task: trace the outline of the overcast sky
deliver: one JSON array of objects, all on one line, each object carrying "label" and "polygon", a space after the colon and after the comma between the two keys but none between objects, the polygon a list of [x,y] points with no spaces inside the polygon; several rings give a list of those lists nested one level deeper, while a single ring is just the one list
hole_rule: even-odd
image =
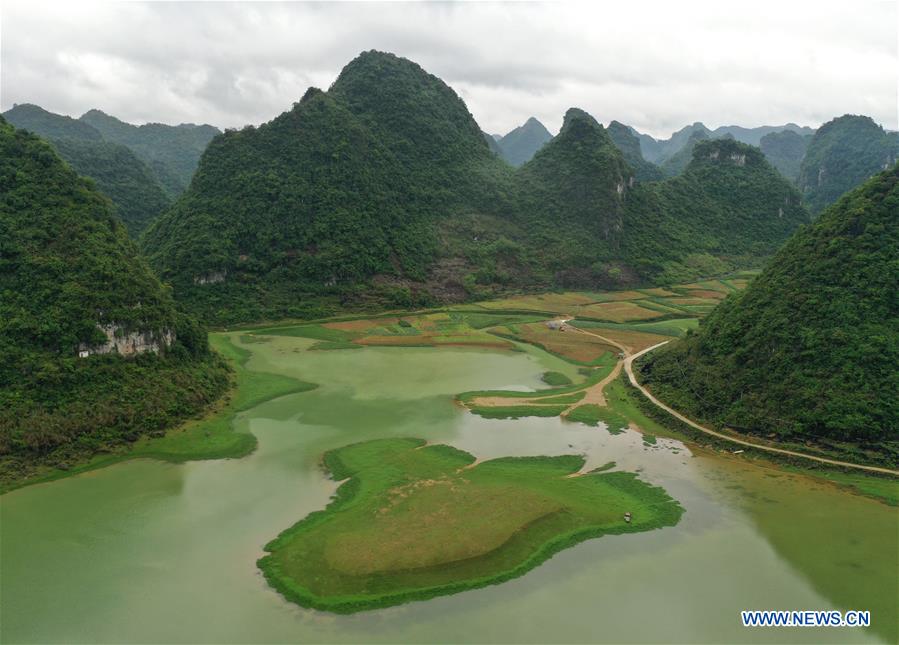
[{"label": "overcast sky", "polygon": [[461,95],[485,132],[504,133],[534,115],[555,133],[568,106],[582,107],[604,123],[615,118],[656,136],[664,136],[688,123],[700,120],[710,126],[796,123],[815,126],[841,113],[866,113],[889,129],[897,129],[899,66],[897,1],[706,1],[554,3],[339,3],[118,3],[3,1],[0,10],[0,106],[5,111],[15,103],[34,102],[52,111],[77,116],[95,107],[128,121],[194,122],[232,128],[266,121],[292,106],[310,85],[327,89],[347,62],[365,49],[387,50],[412,59],[450,84]]}]

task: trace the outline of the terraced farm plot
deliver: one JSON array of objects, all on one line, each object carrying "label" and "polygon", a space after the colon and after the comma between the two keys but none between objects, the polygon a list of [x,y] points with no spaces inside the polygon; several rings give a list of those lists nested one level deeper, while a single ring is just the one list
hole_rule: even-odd
[{"label": "terraced farm plot", "polygon": [[261,329],[250,332],[255,335],[280,335],[304,337],[319,340],[309,349],[346,349],[361,346],[472,346],[499,349],[513,349],[513,344],[485,331],[487,327],[512,323],[526,323],[541,319],[539,315],[526,316],[512,314],[451,311],[396,317],[384,317],[299,325],[290,327]]},{"label": "terraced farm plot", "polygon": [[607,353],[618,354],[619,349],[597,338],[577,332],[573,330],[563,331],[556,329],[551,329],[543,322],[497,328],[495,331],[500,334],[535,345],[570,361],[586,365],[594,365]]},{"label": "terraced farm plot", "polygon": [[665,341],[671,340],[670,336],[608,326],[603,328],[586,328],[626,347],[629,353],[636,353],[644,349]]},{"label": "terraced farm plot", "polygon": [[677,298],[672,298],[666,299],[673,305],[683,306],[686,305],[708,305],[713,306],[717,304],[717,300],[699,297],[679,297]]},{"label": "terraced farm plot", "polygon": [[672,319],[655,322],[620,324],[592,321],[576,320],[572,323],[579,328],[596,331],[602,335],[602,330],[615,329],[635,331],[650,334],[671,337],[678,337],[684,335],[689,329],[697,329],[699,325],[699,318],[687,318]]},{"label": "terraced farm plot", "polygon": [[630,290],[628,291],[617,291],[601,292],[590,294],[592,297],[592,302],[602,303],[603,302],[612,302],[636,300],[644,298],[645,294],[640,291]]},{"label": "terraced farm plot", "polygon": [[333,329],[353,333],[365,333],[378,326],[388,326],[398,324],[400,319],[395,317],[387,317],[389,318],[361,319],[326,323],[321,326],[329,329]]},{"label": "terraced farm plot", "polygon": [[745,278],[732,278],[726,281],[734,287],[739,290],[745,289],[748,285],[751,279]]},{"label": "terraced farm plot", "polygon": [[594,304],[580,308],[577,312],[577,316],[592,318],[614,322],[624,322],[657,318],[664,314],[658,311],[654,311],[629,301],[618,301]]},{"label": "terraced farm plot", "polygon": [[596,302],[594,295],[572,292],[566,293],[549,293],[545,294],[515,297],[478,303],[480,307],[487,309],[517,311],[536,311],[563,314],[571,313],[580,306]]},{"label": "terraced farm plot", "polygon": [[726,297],[727,293],[723,291],[707,290],[700,290],[692,290],[688,291],[688,295],[695,298],[719,300]]},{"label": "terraced farm plot", "polygon": [[668,297],[677,296],[678,294],[669,290],[662,288],[649,288],[645,289],[641,289],[639,290],[642,294],[654,297]]},{"label": "terraced farm plot", "polygon": [[724,284],[719,280],[708,280],[680,285],[678,285],[673,289],[684,290],[704,290],[719,291],[725,294],[729,293],[732,289],[730,287]]},{"label": "terraced farm plot", "polygon": [[[559,551],[585,540],[608,534],[639,532],[676,524],[684,510],[662,489],[645,483],[626,471],[577,474],[585,464],[581,456],[502,458],[476,464],[473,455],[444,445],[428,445],[420,439],[384,439],[350,445],[327,453],[322,461],[335,479],[346,479],[327,509],[310,514],[269,543],[259,565],[269,582],[287,598],[304,606],[345,614],[492,585],[526,573]],[[624,512],[632,513],[632,522],[624,522]]]}]

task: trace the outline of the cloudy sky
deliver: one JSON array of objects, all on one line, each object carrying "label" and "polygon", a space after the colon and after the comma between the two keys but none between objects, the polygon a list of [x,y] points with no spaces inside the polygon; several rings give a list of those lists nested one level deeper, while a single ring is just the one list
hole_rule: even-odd
[{"label": "cloudy sky", "polygon": [[327,88],[347,62],[364,49],[387,50],[412,59],[450,84],[462,96],[484,130],[503,134],[533,114],[555,132],[567,107],[582,107],[604,123],[615,118],[659,137],[690,123],[756,125],[792,122],[814,126],[844,112],[868,114],[888,128],[897,129],[899,16],[896,1],[720,1],[500,3],[120,3],[4,1],[0,7],[0,107],[5,111],[15,103],[34,102],[52,111],[77,116],[94,106],[128,121],[197,122],[232,128],[267,121],[286,109],[311,85]]}]

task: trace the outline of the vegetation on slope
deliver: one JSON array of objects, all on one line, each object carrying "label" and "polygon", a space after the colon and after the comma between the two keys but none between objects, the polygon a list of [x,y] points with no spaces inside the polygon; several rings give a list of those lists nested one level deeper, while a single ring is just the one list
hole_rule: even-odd
[{"label": "vegetation on slope", "polygon": [[152,220],[171,205],[170,200],[148,167],[135,157],[131,150],[123,146],[103,141],[84,141],[73,139],[58,139],[51,142],[61,156],[79,174],[93,179],[98,189],[112,201],[116,208],[116,212],[133,238],[137,238]]},{"label": "vegetation on slope", "polygon": [[660,167],[661,173],[666,177],[674,177],[684,172],[692,159],[695,146],[698,142],[710,139],[709,134],[704,130],[695,130],[690,136],[684,145],[665,160]]},{"label": "vegetation on slope", "polygon": [[220,133],[219,129],[209,125],[182,124],[173,126],[157,123],[149,123],[137,126],[124,122],[99,110],[93,109],[81,116],[79,120],[89,124],[101,133],[105,140],[126,146],[151,167],[170,196],[175,198],[189,185],[200,158],[209,142]]},{"label": "vegetation on slope", "polygon": [[636,178],[641,181],[652,181],[661,180],[664,176],[660,168],[644,158],[640,148],[640,141],[633,133],[631,128],[613,120],[606,130],[616,147],[620,150],[625,160],[634,171]]},{"label": "vegetation on slope", "polygon": [[4,113],[3,117],[14,126],[34,133],[51,140],[64,138],[91,141],[102,141],[103,137],[101,133],[90,125],[79,120],[66,116],[51,113],[36,105],[30,104],[17,104],[12,108]]},{"label": "vegetation on slope", "polygon": [[14,107],[5,114],[11,124],[17,127],[26,129],[48,139],[60,155],[79,174],[93,179],[102,193],[111,199],[119,216],[132,236],[136,238],[150,221],[170,205],[170,200],[153,171],[135,156],[129,148],[104,140],[100,132],[82,121],[48,112],[35,105],[22,104]]},{"label": "vegetation on slope", "polygon": [[[327,93],[311,88],[294,108],[268,123],[219,136],[208,146],[189,192],[147,231],[142,242],[152,265],[174,286],[175,296],[207,320],[220,323],[289,317],[316,318],[351,309],[411,308],[483,298],[514,288],[538,289],[555,287],[604,288],[632,284],[658,277],[675,280],[720,272],[770,253],[804,217],[795,210],[786,182],[763,162],[730,167],[725,163],[669,185],[642,186],[604,129],[582,110],[570,109],[561,133],[517,172],[493,154],[463,102],[450,88],[412,62],[387,54],[367,51],[349,64]],[[729,224],[720,221],[731,210],[737,214]],[[751,196],[743,186],[760,189]],[[739,217],[750,223],[747,234]]]},{"label": "vegetation on slope", "polygon": [[760,141],[760,148],[770,163],[789,180],[796,182],[799,176],[801,163],[804,158],[811,136],[802,136],[790,130],[766,134]]},{"label": "vegetation on slope", "polygon": [[[349,613],[444,595],[501,582],[526,573],[560,551],[582,541],[604,535],[645,531],[677,524],[684,509],[663,490],[640,481],[631,472],[589,473],[571,477],[585,465],[580,456],[503,458],[475,464],[474,456],[446,445],[427,445],[419,439],[384,439],[350,445],[326,453],[323,462],[335,480],[344,480],[327,509],[312,513],[269,543],[259,565],[269,582],[287,598],[304,606],[340,613]],[[624,521],[624,512],[633,513],[630,524]]]},{"label": "vegetation on slope", "polygon": [[[136,440],[145,433],[159,433],[176,422],[197,413],[223,392],[228,383],[228,367],[208,349],[206,335],[193,320],[177,311],[169,293],[152,274],[114,214],[110,202],[66,165],[47,143],[0,120],[0,479],[5,483],[26,477],[38,464],[69,464],[112,446]],[[128,359],[115,353],[98,353],[79,359],[79,349],[103,349],[109,339],[100,327],[105,325],[116,338],[130,337],[159,347]]]},{"label": "vegetation on slope", "polygon": [[859,185],[871,176],[892,166],[899,157],[899,134],[886,132],[868,116],[844,115],[822,125],[810,141],[799,171],[798,186],[810,210],[815,214],[835,201],[843,194]]},{"label": "vegetation on slope", "polygon": [[776,435],[781,441],[812,441],[836,446],[845,441],[881,453],[881,458],[895,464],[899,450],[899,400],[896,396],[899,386],[899,275],[899,218],[899,167],[893,167],[838,201],[814,223],[794,235],[744,293],[729,296],[703,323],[698,332],[645,357],[642,367],[643,378],[663,400],[685,413],[746,432]]},{"label": "vegetation on slope", "polygon": [[752,259],[770,255],[799,226],[809,219],[796,189],[768,164],[758,149],[729,139],[717,139],[696,143],[692,161],[683,174],[670,180],[634,187],[623,226],[631,233],[624,238],[623,256],[630,258],[630,264],[643,275],[655,275],[657,282],[670,283],[689,279],[697,274],[712,275],[724,273],[731,267],[752,264]]},{"label": "vegetation on slope", "polygon": [[633,184],[633,172],[602,126],[584,111],[572,107],[566,113],[560,133],[537,153],[516,175],[517,192],[520,197],[517,216],[523,228],[530,233],[532,247],[543,255],[542,264],[562,282],[578,283],[578,277],[565,275],[589,268],[593,263],[610,261],[619,256],[627,189]]}]

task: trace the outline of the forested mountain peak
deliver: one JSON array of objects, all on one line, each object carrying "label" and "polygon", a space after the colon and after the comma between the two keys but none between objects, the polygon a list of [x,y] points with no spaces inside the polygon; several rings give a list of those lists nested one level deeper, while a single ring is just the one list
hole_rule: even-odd
[{"label": "forested mountain peak", "polygon": [[489,150],[478,125],[459,96],[439,78],[427,72],[416,63],[393,54],[371,50],[363,53],[345,66],[327,93],[341,101],[351,112],[385,136],[385,143],[406,162],[418,161],[424,152],[432,161],[467,158],[473,155],[490,156]]},{"label": "forested mountain peak", "polygon": [[177,311],[170,292],[155,277],[113,212],[111,202],[61,160],[52,147],[34,134],[16,129],[0,117],[0,294],[0,450],[0,481],[24,476],[37,461],[57,463],[126,441],[197,412],[224,389],[228,381],[218,359],[209,355],[205,335],[194,322]]},{"label": "forested mountain peak", "polygon": [[219,129],[209,125],[182,124],[175,126],[158,123],[149,123],[138,126],[125,122],[98,109],[92,109],[81,116],[79,120],[92,126],[101,133],[106,140],[127,146],[143,161],[151,167],[170,196],[174,197],[181,193],[189,183],[202,153],[212,138],[221,133]]},{"label": "forested mountain peak", "polygon": [[[6,270],[0,273],[18,283],[16,288],[5,292],[3,320],[20,332],[35,325],[18,339],[21,344],[34,343],[43,350],[74,356],[76,346],[106,340],[98,328],[113,324],[127,331],[146,332],[160,336],[175,327],[175,314],[172,300],[141,258],[113,212],[110,203],[62,161],[48,144],[0,119],[0,140],[3,150],[4,173],[1,177],[3,200],[0,204],[5,227],[3,263]],[[39,322],[40,312],[58,318],[51,327]],[[63,270],[41,254],[48,254],[62,261]]]},{"label": "forested mountain peak", "polygon": [[[642,184],[604,127],[583,110],[569,109],[560,133],[517,171],[496,157],[462,100],[444,83],[408,60],[378,52],[366,52],[347,65],[329,91],[310,90],[288,111],[262,126],[227,132],[211,141],[186,194],[143,235],[143,245],[153,266],[174,286],[176,296],[209,319],[223,322],[281,316],[321,316],[370,303],[410,306],[484,296],[504,289],[635,284],[645,277],[674,274],[688,278],[711,265],[716,271],[772,251],[805,215],[785,181],[773,169],[704,164],[687,182]],[[710,262],[683,263],[685,256],[704,253]]]},{"label": "forested mountain peak", "polygon": [[650,181],[662,179],[663,175],[659,168],[644,158],[641,149],[639,140],[631,128],[613,119],[606,130],[615,145],[621,151],[625,159],[634,171],[637,179],[643,181]]},{"label": "forested mountain peak", "polygon": [[19,128],[26,129],[47,138],[73,138],[77,139],[99,141],[103,139],[102,134],[91,125],[70,117],[50,112],[37,105],[31,104],[18,104],[3,114],[8,122]]},{"label": "forested mountain peak", "polygon": [[137,157],[129,147],[106,140],[100,131],[85,122],[49,112],[35,105],[18,105],[5,114],[11,124],[17,127],[26,129],[49,140],[63,158],[77,172],[94,180],[101,191],[115,203],[117,213],[132,236],[137,237],[152,219],[169,206],[170,200],[157,173]]},{"label": "forested mountain peak", "polygon": [[695,133],[694,145],[692,153],[692,160],[688,166],[688,170],[704,163],[717,164],[730,164],[741,167],[746,166],[768,166],[764,156],[758,148],[742,143],[730,138],[716,139],[708,139],[706,134]]},{"label": "forested mountain peak", "polygon": [[809,143],[799,171],[798,186],[813,213],[819,211],[871,176],[891,166],[899,157],[899,134],[886,132],[871,117],[847,114],[836,118],[821,126]]},{"label": "forested mountain peak", "polygon": [[593,226],[603,240],[612,240],[621,233],[624,204],[627,191],[633,184],[634,173],[601,124],[586,112],[578,108],[571,108],[566,112],[560,133],[543,147],[522,169],[524,185],[520,189],[528,193],[539,190],[541,203],[554,206],[555,216]]},{"label": "forested mountain peak", "polygon": [[649,356],[644,370],[648,383],[676,407],[724,425],[798,441],[858,442],[883,451],[895,462],[899,424],[899,374],[894,367],[899,363],[899,301],[899,274],[896,270],[899,245],[899,166],[894,166],[837,201],[814,222],[793,235],[744,293],[732,295],[709,315],[697,334]]}]

